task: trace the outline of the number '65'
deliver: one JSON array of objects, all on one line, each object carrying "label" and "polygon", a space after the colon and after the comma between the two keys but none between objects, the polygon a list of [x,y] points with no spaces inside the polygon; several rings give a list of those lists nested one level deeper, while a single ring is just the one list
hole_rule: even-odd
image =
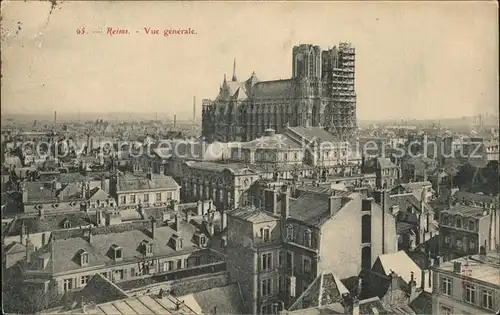
[{"label": "number '65'", "polygon": [[76,30],[77,34],[85,34],[85,27],[83,27]]}]

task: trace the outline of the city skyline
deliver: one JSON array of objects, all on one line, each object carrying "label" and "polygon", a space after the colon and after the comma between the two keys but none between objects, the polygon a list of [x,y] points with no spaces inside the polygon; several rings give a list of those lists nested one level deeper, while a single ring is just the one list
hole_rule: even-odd
[{"label": "city skyline", "polygon": [[[82,3],[74,2],[58,4],[50,15],[50,2],[24,3],[2,3],[4,27],[11,33],[3,39],[2,64],[2,111],[6,114],[78,113],[140,112],[163,113],[176,114],[178,120],[189,120],[192,116],[192,97],[197,96],[197,120],[201,120],[201,99],[215,97],[225,74],[229,77],[236,57],[236,75],[244,81],[254,70],[261,81],[291,78],[291,51],[293,46],[304,43],[317,44],[326,49],[341,41],[350,41],[357,50],[356,88],[358,100],[357,113],[359,120],[409,119],[443,119],[489,113],[498,114],[498,58],[496,24],[497,12],[491,3],[466,4],[454,3],[436,4],[354,3],[288,4],[272,3],[190,4],[150,2],[144,7],[134,3]],[[83,38],[75,32],[84,25],[91,31],[112,26],[131,29],[182,27],[200,30],[196,36],[162,38],[143,35],[126,37],[91,34]],[[250,40],[252,35],[259,38],[258,42]],[[474,25],[462,23],[474,19]],[[221,24],[230,24],[231,31]],[[255,23],[255,16],[259,16],[259,23]]]}]

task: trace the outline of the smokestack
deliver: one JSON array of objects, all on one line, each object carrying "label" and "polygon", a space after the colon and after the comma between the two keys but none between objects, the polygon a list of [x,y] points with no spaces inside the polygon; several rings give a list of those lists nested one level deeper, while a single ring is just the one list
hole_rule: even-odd
[{"label": "smokestack", "polygon": [[174,230],[178,232],[179,232],[180,228],[179,216],[176,212],[175,216],[174,225]]},{"label": "smokestack", "polygon": [[57,121],[57,111],[54,111],[54,125],[56,125]]},{"label": "smokestack", "polygon": [[174,116],[173,127],[176,128],[176,116],[174,113]]}]

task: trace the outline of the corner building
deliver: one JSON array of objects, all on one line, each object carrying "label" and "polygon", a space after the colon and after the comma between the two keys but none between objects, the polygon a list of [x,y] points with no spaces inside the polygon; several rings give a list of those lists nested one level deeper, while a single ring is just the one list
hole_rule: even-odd
[{"label": "corner building", "polygon": [[292,78],[283,80],[260,81],[254,72],[246,81],[238,81],[236,74],[236,62],[234,63],[232,80],[228,81],[225,76],[218,95],[214,100],[203,100],[202,125],[202,135],[210,142],[250,141],[263,135],[266,129],[272,129],[279,133],[283,133],[286,127],[322,127],[333,134],[347,140],[354,136],[357,128],[356,115],[355,71],[355,50],[350,43],[341,43],[336,47],[324,51],[318,46],[304,44],[293,47],[292,60]]}]

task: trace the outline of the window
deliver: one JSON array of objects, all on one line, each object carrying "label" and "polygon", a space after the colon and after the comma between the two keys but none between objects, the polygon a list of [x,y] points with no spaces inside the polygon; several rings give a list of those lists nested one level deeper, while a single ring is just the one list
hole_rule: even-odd
[{"label": "window", "polygon": [[294,160],[297,160],[298,158],[298,154],[296,153],[294,153]]},{"label": "window", "polygon": [[278,278],[278,292],[283,293],[281,292],[285,292],[285,285],[283,276],[279,275]]},{"label": "window", "polygon": [[207,239],[206,237],[202,235],[201,237],[200,235],[200,244],[203,248],[204,245],[205,247],[207,243]]},{"label": "window", "polygon": [[261,270],[263,271],[267,271],[272,269],[272,253],[265,253],[261,255]]},{"label": "window", "polygon": [[81,265],[83,266],[89,264],[89,254],[85,252],[81,254]]},{"label": "window", "polygon": [[461,217],[457,217],[456,220],[456,227],[458,228],[462,228],[462,219]]},{"label": "window", "polygon": [[64,229],[69,229],[71,226],[69,221],[67,220],[65,220],[63,224]]},{"label": "window", "polygon": [[447,215],[443,214],[442,219],[442,224],[444,225],[448,225],[449,223],[449,217]]},{"label": "window", "polygon": [[130,203],[135,203],[136,201],[136,196],[134,195],[130,195],[129,197]]},{"label": "window", "polygon": [[173,270],[174,268],[174,262],[172,261],[168,261],[168,269],[166,270]]},{"label": "window", "polygon": [[493,292],[488,290],[483,290],[482,293],[482,307],[488,309],[493,309]]},{"label": "window", "polygon": [[153,244],[149,242],[145,241],[144,244],[144,248],[146,256],[147,255],[152,255],[153,253]]},{"label": "window", "polygon": [[311,271],[311,261],[309,257],[303,257],[303,264],[302,268],[304,273],[307,273]]},{"label": "window", "polygon": [[172,199],[172,192],[167,192],[167,198],[168,200]]},{"label": "window", "polygon": [[451,241],[450,236],[445,236],[444,240],[445,244],[450,244],[450,239]]},{"label": "window", "polygon": [[268,228],[264,228],[262,232],[263,241],[265,242],[269,242],[270,240],[270,229]]},{"label": "window", "polygon": [[475,250],[476,248],[476,244],[475,240],[469,240],[469,250]]},{"label": "window", "polygon": [[288,160],[288,156],[287,153],[284,153],[284,161],[287,161]]},{"label": "window", "polygon": [[72,279],[65,279],[63,282],[64,293],[65,292],[66,292],[72,289]]},{"label": "window", "polygon": [[477,303],[476,302],[476,288],[474,285],[470,284],[466,284],[465,287],[465,298],[466,302],[473,304]]},{"label": "window", "polygon": [[287,228],[287,239],[292,242],[296,241],[295,240],[295,236],[294,229],[292,225],[288,225]]},{"label": "window", "polygon": [[272,283],[272,279],[261,280],[261,296],[263,297],[268,296],[272,294],[272,287],[271,289]]},{"label": "window", "polygon": [[143,199],[143,200],[145,203],[149,202],[149,194],[144,194]]},{"label": "window", "polygon": [[85,286],[90,280],[90,275],[84,275],[86,276],[81,276],[80,281],[81,279],[81,286]]},{"label": "window", "polygon": [[281,267],[283,266],[283,253],[284,252],[280,251],[278,257],[278,266]]},{"label": "window", "polygon": [[117,281],[125,279],[124,278],[124,270],[115,270],[113,274],[114,275],[113,280],[113,281]]},{"label": "window", "polygon": [[180,260],[177,260],[177,269],[182,269],[183,268],[182,263],[182,259],[178,259]]},{"label": "window", "polygon": [[293,257],[293,253],[291,252],[287,252],[286,255],[286,266],[287,270],[293,270],[294,264]]},{"label": "window", "polygon": [[120,197],[121,203],[122,204],[126,204],[126,196],[122,196]]},{"label": "window", "polygon": [[161,194],[162,193],[156,193],[156,202],[161,202],[162,201]]},{"label": "window", "polygon": [[452,292],[452,280],[453,279],[441,277],[441,293],[445,295],[451,296]]},{"label": "window", "polygon": [[464,248],[463,247],[463,243],[462,240],[457,239],[456,242],[456,247],[460,249]]},{"label": "window", "polygon": [[130,275],[133,277],[137,275],[136,272],[136,270],[133,266],[130,270]]},{"label": "window", "polygon": [[310,247],[312,247],[312,231],[308,229],[305,232],[305,246]]},{"label": "window", "polygon": [[469,229],[473,231],[475,230],[475,220],[470,220],[469,223]]}]

